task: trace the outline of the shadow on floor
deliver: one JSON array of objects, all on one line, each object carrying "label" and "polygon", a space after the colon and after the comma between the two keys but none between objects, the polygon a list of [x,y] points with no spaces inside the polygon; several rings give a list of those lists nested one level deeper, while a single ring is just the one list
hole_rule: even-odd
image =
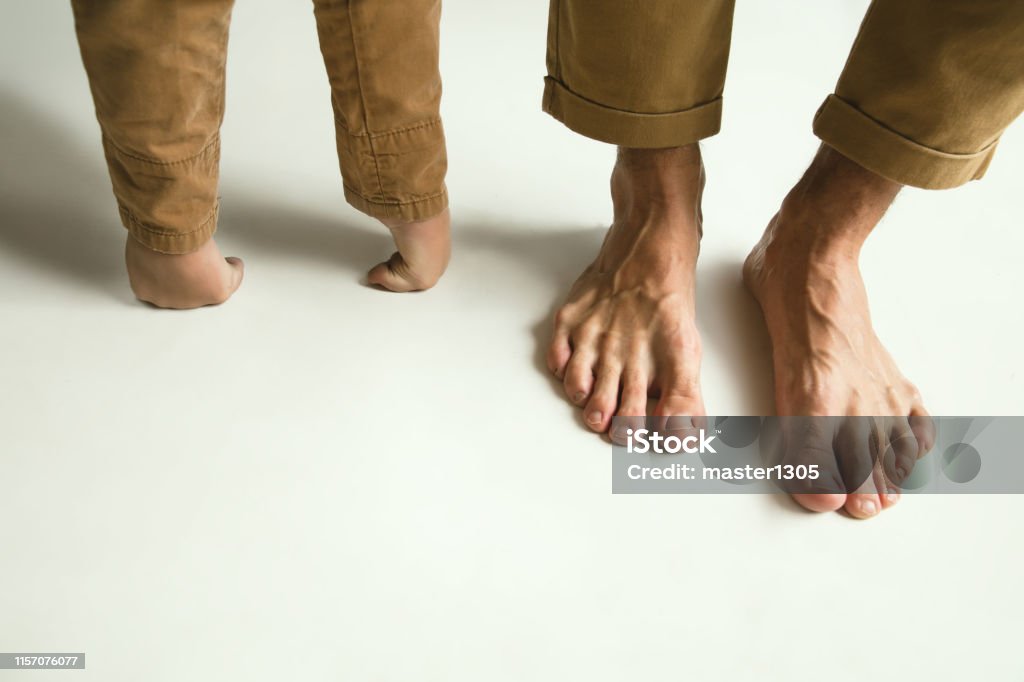
[{"label": "shadow on floor", "polygon": [[359,281],[365,283],[365,272],[373,265],[388,258],[394,250],[393,242],[383,225],[360,226],[356,220],[346,221],[344,214],[349,210],[339,196],[337,211],[333,214],[269,201],[265,198],[253,195],[249,190],[229,184],[225,188],[220,218],[220,228],[226,246],[237,247],[237,255],[245,259],[250,256],[268,257],[290,261],[297,268],[315,266],[336,270],[346,270],[357,274]]},{"label": "shadow on floor", "polygon": [[[743,284],[741,272],[743,256],[735,259],[698,265],[698,288],[697,293],[698,323],[705,352],[711,351],[722,358],[734,376],[740,378],[744,387],[742,394],[744,402],[733,411],[740,415],[774,415],[771,348],[760,307]],[[721,414],[712,404],[708,408],[713,414]]]},{"label": "shadow on floor", "polygon": [[125,302],[133,302],[123,265],[124,233],[118,220],[98,140],[95,149],[87,149],[49,113],[8,92],[0,92],[0,146],[3,150],[3,159],[0,163],[0,246],[8,255],[71,285],[88,287]]},{"label": "shadow on floor", "polygon": [[[597,254],[607,230],[605,226],[586,228],[563,226],[539,227],[535,225],[510,225],[480,215],[468,221],[475,227],[463,237],[468,251],[478,250],[493,251],[507,258],[514,259],[533,276],[543,280],[550,291],[550,298],[542,318],[536,321],[529,330],[535,342],[532,360],[535,370],[543,376],[554,395],[563,399],[564,393],[562,383],[548,370],[546,356],[552,333],[552,321],[554,313],[564,300],[572,283]],[[581,410],[565,401],[567,412],[580,428],[588,430],[583,420]]]}]

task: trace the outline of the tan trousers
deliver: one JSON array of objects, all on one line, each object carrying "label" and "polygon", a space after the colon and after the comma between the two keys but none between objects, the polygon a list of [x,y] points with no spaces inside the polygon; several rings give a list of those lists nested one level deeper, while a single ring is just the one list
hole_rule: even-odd
[{"label": "tan trousers", "polygon": [[[198,249],[216,229],[220,145],[219,130],[224,114],[226,48],[233,0],[72,0],[79,43],[101,128],[106,158],[123,225],[145,246],[165,253],[185,253]],[[319,37],[331,88],[338,150],[346,200],[359,210],[374,217],[413,221],[437,215],[447,206],[445,141],[439,114],[441,83],[438,68],[440,0],[313,0]]]},{"label": "tan trousers", "polygon": [[[1024,0],[873,0],[834,93],[827,97],[814,119],[814,133],[827,144],[871,171],[902,184],[934,189],[954,187],[984,175],[1002,131],[1024,110]],[[684,146],[719,132],[734,0],[551,0],[544,109],[571,129],[593,138],[626,147],[650,148]]]}]

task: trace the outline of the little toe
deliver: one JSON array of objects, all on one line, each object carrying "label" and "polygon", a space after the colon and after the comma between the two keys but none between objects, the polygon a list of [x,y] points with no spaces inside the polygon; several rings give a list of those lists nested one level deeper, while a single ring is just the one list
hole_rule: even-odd
[{"label": "little toe", "polygon": [[569,341],[568,333],[561,329],[556,329],[551,342],[549,345],[546,358],[547,365],[549,369],[557,378],[562,379],[565,375],[566,366],[572,354],[572,350]]}]

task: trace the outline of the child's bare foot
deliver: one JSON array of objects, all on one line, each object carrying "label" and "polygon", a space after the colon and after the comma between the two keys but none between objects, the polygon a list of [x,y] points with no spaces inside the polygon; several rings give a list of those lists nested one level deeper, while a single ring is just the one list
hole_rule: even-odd
[{"label": "child's bare foot", "polygon": [[212,238],[196,251],[179,255],[166,254],[148,249],[129,235],[126,242],[125,257],[131,288],[138,299],[161,308],[188,309],[223,303],[238,289],[243,277],[243,264],[240,259],[232,257],[224,258]]},{"label": "child's bare foot", "polygon": [[398,250],[388,260],[377,265],[368,272],[368,283],[396,292],[405,292],[425,290],[434,286],[444,273],[449,262],[451,249],[450,236],[450,213],[446,208],[441,214],[425,220],[408,223],[402,223],[392,220],[381,221],[390,229]]},{"label": "child's bare foot", "polygon": [[[699,147],[692,145],[684,148],[653,150],[621,150],[611,179],[615,218],[596,260],[582,273],[555,318],[554,336],[547,354],[549,369],[563,381],[568,399],[581,408],[587,426],[600,434],[608,431],[613,417],[646,417],[649,395],[661,396],[653,416],[698,416],[704,413],[699,378],[701,347],[695,321],[695,269],[701,234],[700,202],[704,179]],[[613,441],[624,440],[625,433],[611,433]]]},{"label": "child's bare foot", "polygon": [[[864,169],[824,146],[805,176],[791,192],[744,264],[744,281],[761,306],[772,342],[777,415],[850,417],[819,422],[834,425],[803,444],[801,456],[813,458],[828,479],[838,482],[820,493],[793,495],[800,504],[816,512],[844,508],[859,519],[873,516],[899,499],[899,485],[918,457],[929,449],[935,436],[916,387],[905,379],[873,330],[865,290],[858,265],[861,246],[899,191],[901,186]],[[881,429],[868,429],[864,416],[888,417]]]}]

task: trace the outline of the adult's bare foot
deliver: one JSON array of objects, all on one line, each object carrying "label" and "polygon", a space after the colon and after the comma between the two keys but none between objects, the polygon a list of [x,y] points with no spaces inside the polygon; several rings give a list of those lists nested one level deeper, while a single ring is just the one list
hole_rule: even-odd
[{"label": "adult's bare foot", "polygon": [[188,309],[223,303],[237,290],[242,281],[244,266],[240,259],[232,257],[224,258],[214,240],[210,239],[197,250],[186,254],[167,254],[151,250],[141,244],[129,235],[126,242],[125,256],[130,285],[136,297],[140,300],[161,308]]},{"label": "adult's bare foot", "polygon": [[[699,379],[701,345],[695,322],[695,268],[702,231],[701,198],[705,175],[697,144],[680,148],[653,150],[620,150],[611,181],[615,218],[596,259],[573,285],[567,300],[555,316],[554,333],[547,355],[548,368],[562,380],[568,398],[583,410],[584,421],[594,432],[605,433],[615,416],[638,418],[648,416],[648,397],[659,397],[653,416],[697,416],[705,414]],[[621,442],[625,433],[612,433],[612,439]],[[615,422],[628,425],[629,418]]]},{"label": "adult's bare foot", "polygon": [[787,452],[793,460],[820,465],[823,475],[814,492],[793,494],[798,503],[816,512],[843,508],[856,518],[870,518],[899,499],[899,486],[915,463],[934,443],[934,430],[916,387],[905,379],[873,330],[866,293],[858,265],[861,246],[902,187],[865,169],[824,145],[805,175],[787,197],[743,267],[745,284],[760,303],[772,342],[777,415],[850,417],[818,421],[794,435]]},{"label": "adult's bare foot", "polygon": [[377,265],[368,272],[368,283],[396,292],[406,292],[424,290],[433,287],[444,273],[450,260],[451,247],[449,210],[445,209],[441,214],[424,220],[407,223],[390,220],[381,221],[390,229],[398,250],[388,260]]}]

